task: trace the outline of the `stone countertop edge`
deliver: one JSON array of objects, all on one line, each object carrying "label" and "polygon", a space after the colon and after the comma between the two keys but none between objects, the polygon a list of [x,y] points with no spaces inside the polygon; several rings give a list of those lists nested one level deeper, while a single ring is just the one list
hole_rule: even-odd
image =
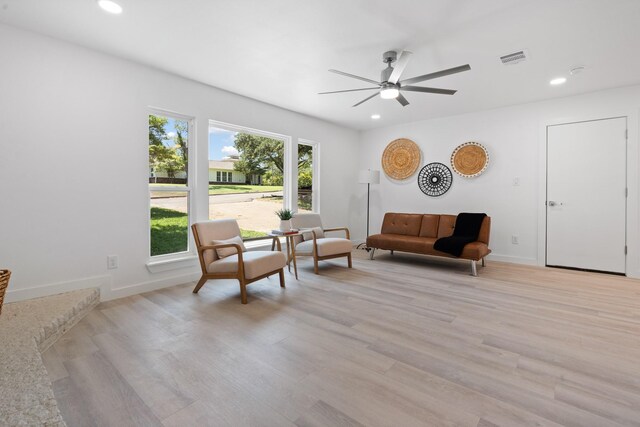
[{"label": "stone countertop edge", "polygon": [[55,399],[50,378],[41,358],[41,353],[47,349],[68,330],[78,322],[99,303],[100,296],[99,289],[94,288],[69,292],[61,294],[12,303],[4,305],[0,319],[0,425],[23,426],[33,425],[50,426],[65,426]]}]

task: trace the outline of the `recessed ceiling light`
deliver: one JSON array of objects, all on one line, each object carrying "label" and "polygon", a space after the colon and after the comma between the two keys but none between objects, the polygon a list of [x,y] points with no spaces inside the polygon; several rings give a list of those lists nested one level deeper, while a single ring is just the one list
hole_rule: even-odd
[{"label": "recessed ceiling light", "polygon": [[564,77],[559,77],[552,79],[549,83],[554,86],[565,84],[564,83],[568,80]]},{"label": "recessed ceiling light", "polygon": [[381,118],[380,114],[373,114],[372,116],[371,114],[371,119],[376,120],[380,119]]},{"label": "recessed ceiling light", "polygon": [[115,2],[110,0],[98,0],[98,3],[101,8],[107,12],[114,14],[121,14],[123,10],[121,6]]}]

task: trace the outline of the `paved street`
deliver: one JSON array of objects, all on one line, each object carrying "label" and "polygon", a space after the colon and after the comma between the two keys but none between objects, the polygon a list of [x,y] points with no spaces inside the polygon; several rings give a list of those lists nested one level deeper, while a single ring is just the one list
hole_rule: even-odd
[{"label": "paved street", "polygon": [[[282,191],[278,192],[253,193],[218,195],[213,195],[209,196],[209,214],[211,219],[228,218],[232,218],[236,219],[242,229],[266,232],[279,228],[279,220],[274,212],[282,207],[282,200],[265,199],[265,197],[276,195],[282,196]],[[174,197],[168,198],[151,199],[151,205],[154,207],[160,207],[179,211],[186,212],[186,197]]]}]

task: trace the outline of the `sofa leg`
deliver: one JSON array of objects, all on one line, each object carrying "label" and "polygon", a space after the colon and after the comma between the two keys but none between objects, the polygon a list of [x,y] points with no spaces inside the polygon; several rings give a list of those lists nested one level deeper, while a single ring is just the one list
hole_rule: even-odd
[{"label": "sofa leg", "polygon": [[477,276],[477,271],[476,262],[475,260],[471,260],[471,275],[473,276]]},{"label": "sofa leg", "polygon": [[485,259],[484,256],[481,260],[481,266],[483,267],[487,266],[485,264]]},{"label": "sofa leg", "polygon": [[369,259],[372,260],[374,259],[375,248],[370,248],[369,255]]},{"label": "sofa leg", "polygon": [[394,250],[390,250],[390,254],[393,255],[394,255]]}]

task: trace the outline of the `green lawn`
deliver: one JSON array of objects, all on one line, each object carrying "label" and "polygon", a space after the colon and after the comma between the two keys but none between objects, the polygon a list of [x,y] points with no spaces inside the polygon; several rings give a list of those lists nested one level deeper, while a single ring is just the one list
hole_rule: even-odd
[{"label": "green lawn", "polygon": [[[243,185],[223,184],[211,184],[209,187],[209,195],[233,194],[236,193],[249,193],[272,192],[276,192],[284,190],[282,186]],[[185,196],[185,192],[152,192],[152,198],[175,197]],[[150,184],[158,187],[177,186],[172,184]]]},{"label": "green lawn", "polygon": [[[151,255],[154,256],[186,251],[188,248],[188,235],[189,231],[187,214],[174,210],[156,207],[151,207]],[[250,230],[241,229],[241,235],[244,239],[267,236],[266,233]]]},{"label": "green lawn", "polygon": [[275,192],[284,190],[282,186],[250,185],[217,184],[209,185],[209,194],[212,195],[222,194],[241,193]]}]

